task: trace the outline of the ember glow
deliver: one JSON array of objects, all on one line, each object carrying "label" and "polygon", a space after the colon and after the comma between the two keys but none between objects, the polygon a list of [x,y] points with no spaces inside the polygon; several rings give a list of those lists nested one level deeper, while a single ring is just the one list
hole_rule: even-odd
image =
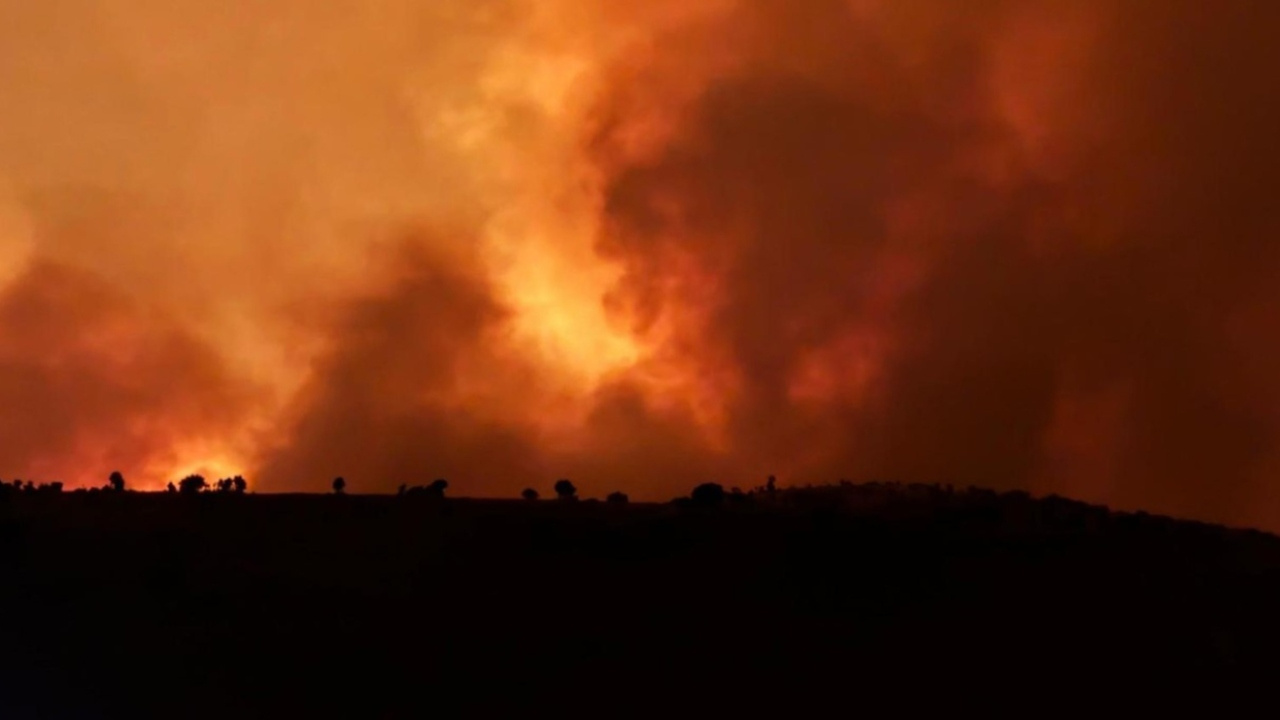
[{"label": "ember glow", "polygon": [[245,473],[259,490],[323,489],[338,474],[360,492],[447,477],[464,494],[505,495],[567,475],[588,495],[622,489],[639,499],[666,499],[706,479],[749,487],[771,472],[792,483],[885,479],[1022,488],[1152,511],[1280,529],[1280,339],[1280,224],[1267,204],[1280,154],[1279,50],[1268,36],[1280,13],[1261,3],[1115,0],[858,0],[659,2],[483,0],[333,2],[0,0],[0,473],[94,485],[119,468],[139,487],[158,488],[188,472]]}]

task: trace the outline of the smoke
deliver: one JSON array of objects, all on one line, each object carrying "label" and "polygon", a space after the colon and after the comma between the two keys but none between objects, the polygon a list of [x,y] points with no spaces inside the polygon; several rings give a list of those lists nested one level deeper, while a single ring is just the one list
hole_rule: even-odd
[{"label": "smoke", "polygon": [[655,150],[628,158],[613,139],[628,121],[624,111],[603,124],[596,146],[610,173],[605,206],[613,225],[600,247],[627,268],[621,290],[631,307],[679,327],[689,372],[725,380],[717,390],[728,444],[745,464],[817,480],[846,475],[1023,487],[1196,516],[1269,523],[1277,437],[1274,384],[1257,373],[1275,353],[1262,319],[1275,309],[1276,255],[1259,189],[1277,154],[1266,128],[1275,120],[1273,52],[1256,29],[1267,11],[1239,4],[1212,13],[1187,2],[1167,6],[991,2],[950,9],[938,3],[810,3],[800,8],[746,3],[717,33],[744,38],[752,50],[683,108],[684,123]]},{"label": "smoke", "polygon": [[260,489],[320,489],[335,474],[368,491],[447,476],[462,493],[509,495],[567,474],[586,492],[666,498],[706,479],[750,486],[772,472],[793,483],[875,478],[1019,488],[1234,523],[1279,527],[1280,343],[1268,330],[1280,313],[1280,252],[1266,194],[1278,158],[1277,51],[1266,36],[1280,12],[1255,3],[1011,2],[725,0],[717,3],[478,2],[224,3],[64,0],[39,4],[0,1],[0,260],[5,472],[88,482],[118,466],[152,487],[192,468],[250,473]]},{"label": "smoke", "polygon": [[0,295],[0,401],[6,409],[1,422],[6,459],[25,473],[82,483],[101,484],[112,466],[152,471],[174,461],[175,454],[190,446],[237,440],[237,428],[254,406],[255,389],[229,374],[212,350],[164,317],[149,312],[92,275],[46,261],[34,261]]}]

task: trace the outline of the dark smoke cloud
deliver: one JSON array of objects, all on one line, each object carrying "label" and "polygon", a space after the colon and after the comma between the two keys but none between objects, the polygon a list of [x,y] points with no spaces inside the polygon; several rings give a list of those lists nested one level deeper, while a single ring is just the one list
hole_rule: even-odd
[{"label": "dark smoke cloud", "polygon": [[[1024,145],[997,101],[992,33],[1013,14],[1006,3],[975,4],[943,39],[904,61],[838,3],[805,3],[802,9],[751,3],[733,20],[762,35],[738,71],[713,78],[659,154],[619,163],[608,142],[620,121],[605,125],[594,144],[610,173],[606,207],[614,227],[600,248],[627,268],[622,295],[649,316],[684,316],[690,366],[718,365],[740,378],[727,400],[730,442],[741,459],[823,481],[844,475],[1029,487],[1203,517],[1265,523],[1257,503],[1275,504],[1276,381],[1258,374],[1276,354],[1264,326],[1277,306],[1275,221],[1264,205],[1276,159],[1276,51],[1263,32],[1280,13],[1242,2],[1213,9],[1194,3],[1100,5],[1094,15],[1100,41],[1064,103],[1089,106],[1063,126],[1048,128],[1048,142],[1065,145],[1066,162],[1052,167]],[[788,392],[810,354],[828,349],[829,374],[859,359],[838,350],[852,333],[883,347],[872,382],[854,402],[837,395],[800,406]],[[918,277],[885,302],[879,288],[901,257]],[[1098,435],[1077,459],[1049,446],[1055,437]],[[1034,6],[1052,18],[1053,2]]]},{"label": "dark smoke cloud", "polygon": [[[327,476],[342,475],[367,490],[428,483],[436,477],[448,478],[479,494],[509,492],[512,484],[538,478],[530,426],[521,423],[524,412],[520,381],[528,379],[518,359],[503,356],[500,346],[508,314],[477,267],[425,250],[420,236],[411,235],[396,243],[380,261],[390,268],[383,284],[357,300],[339,306],[329,322],[330,345],[321,355],[285,419],[289,429],[282,447],[273,448],[257,474],[280,487],[323,486]],[[467,388],[468,381],[478,377],[483,387]]]}]

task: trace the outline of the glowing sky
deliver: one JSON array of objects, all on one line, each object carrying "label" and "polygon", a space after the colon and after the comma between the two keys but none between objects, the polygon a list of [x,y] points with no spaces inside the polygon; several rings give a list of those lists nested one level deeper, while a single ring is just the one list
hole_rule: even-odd
[{"label": "glowing sky", "polygon": [[873,479],[981,483],[1280,530],[1280,221],[1270,203],[1280,154],[1280,50],[1270,36],[1280,12],[1264,2],[1184,0],[710,0],[345,0],[0,0],[0,476],[99,484],[116,468],[142,487],[157,487],[187,471],[244,472],[259,490],[320,489],[341,473],[357,492],[444,477],[463,494],[505,495],[567,475],[586,493],[666,499],[706,479],[747,486],[772,472],[791,482]]}]

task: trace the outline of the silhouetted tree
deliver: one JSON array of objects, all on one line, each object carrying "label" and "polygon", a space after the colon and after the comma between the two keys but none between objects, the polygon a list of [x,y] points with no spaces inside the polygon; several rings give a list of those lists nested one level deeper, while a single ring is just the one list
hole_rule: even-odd
[{"label": "silhouetted tree", "polygon": [[397,495],[402,497],[406,495],[409,487],[405,484],[401,484],[398,489]]},{"label": "silhouetted tree", "polygon": [[524,500],[531,501],[535,501],[539,499],[539,493],[535,489],[531,488],[527,488],[522,491],[521,496]]},{"label": "silhouetted tree", "polygon": [[332,488],[334,493],[339,495],[344,494],[346,486],[346,482],[344,478],[340,477],[336,477],[332,484]]},{"label": "silhouetted tree", "polygon": [[180,493],[191,495],[197,494],[206,489],[207,483],[204,477],[197,474],[193,474],[182,479],[179,484]]},{"label": "silhouetted tree", "polygon": [[691,498],[695,505],[703,507],[717,507],[723,504],[725,497],[725,493],[723,487],[716,483],[704,483],[694,488]]},{"label": "silhouetted tree", "polygon": [[628,495],[619,491],[608,494],[606,499],[609,504],[616,504],[620,505],[629,503],[629,499]]},{"label": "silhouetted tree", "polygon": [[167,486],[167,493],[176,493],[177,489],[174,484],[174,483],[170,481]]},{"label": "silhouetted tree", "polygon": [[117,492],[122,492],[125,490],[126,484],[124,476],[118,471],[116,471],[111,473],[108,480],[110,490]]},{"label": "silhouetted tree", "polygon": [[443,498],[449,483],[444,478],[434,480],[425,490],[430,497],[439,498]]},{"label": "silhouetted tree", "polygon": [[63,492],[64,486],[63,482],[59,481],[55,481],[48,485],[48,491],[55,494],[59,494]]},{"label": "silhouetted tree", "polygon": [[242,476],[238,475],[232,478],[233,488],[237,494],[244,494],[247,489],[247,481]]},{"label": "silhouetted tree", "polygon": [[229,493],[232,488],[232,480],[229,478],[222,478],[217,481],[216,486],[217,491],[221,493]]},{"label": "silhouetted tree", "polygon": [[776,490],[776,477],[772,475],[767,477],[766,488],[767,493],[774,493]]},{"label": "silhouetted tree", "polygon": [[560,500],[571,501],[577,499],[577,490],[573,483],[567,479],[559,479],[554,486],[554,490]]}]

